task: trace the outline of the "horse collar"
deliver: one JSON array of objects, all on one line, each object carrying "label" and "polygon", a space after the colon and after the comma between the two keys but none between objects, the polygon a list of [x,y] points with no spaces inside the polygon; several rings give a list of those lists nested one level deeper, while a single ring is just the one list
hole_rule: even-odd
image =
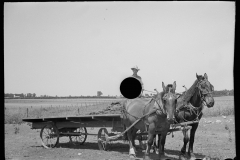
[{"label": "horse collar", "polygon": [[159,114],[163,113],[166,114],[164,109],[163,108],[158,102],[155,98],[151,98],[156,101],[155,102],[155,104],[156,102],[159,107],[160,108],[155,110],[158,111],[158,110],[160,111],[155,113]]}]

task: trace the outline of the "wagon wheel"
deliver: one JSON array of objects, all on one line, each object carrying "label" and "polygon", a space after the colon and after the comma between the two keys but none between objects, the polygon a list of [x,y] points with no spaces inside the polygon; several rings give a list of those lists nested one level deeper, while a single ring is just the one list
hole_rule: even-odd
[{"label": "wagon wheel", "polygon": [[85,140],[86,142],[87,134],[87,129],[84,127],[79,127],[81,128],[76,128],[78,129],[74,130],[74,133],[78,133],[81,135],[75,136],[69,136],[70,142],[74,144],[75,145],[79,145],[77,144],[81,145],[84,144]]},{"label": "wagon wheel", "polygon": [[58,144],[59,140],[59,132],[55,125],[50,124],[51,125],[47,124],[49,125],[46,125],[42,128],[40,133],[41,141],[42,145],[46,148],[53,148]]},{"label": "wagon wheel", "polygon": [[107,141],[106,140],[106,136],[108,136],[108,132],[106,128],[100,128],[99,132],[98,133],[98,145],[100,150],[105,150],[105,152],[108,148],[108,144],[109,145]]}]

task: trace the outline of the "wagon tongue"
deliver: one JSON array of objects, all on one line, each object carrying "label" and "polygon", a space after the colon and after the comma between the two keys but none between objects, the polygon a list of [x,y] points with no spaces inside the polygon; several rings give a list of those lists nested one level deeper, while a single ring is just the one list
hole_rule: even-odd
[{"label": "wagon tongue", "polygon": [[108,142],[112,140],[115,140],[122,136],[123,135],[119,134],[114,136],[108,136],[106,133],[104,139],[100,138],[97,140],[104,142],[102,141]]}]

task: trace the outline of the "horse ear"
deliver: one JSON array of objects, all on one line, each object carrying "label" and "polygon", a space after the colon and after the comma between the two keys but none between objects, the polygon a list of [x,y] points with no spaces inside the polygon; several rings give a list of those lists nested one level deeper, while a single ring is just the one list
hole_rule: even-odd
[{"label": "horse ear", "polygon": [[200,79],[200,75],[199,77],[197,73],[196,72],[196,76],[199,81]]},{"label": "horse ear", "polygon": [[174,81],[173,85],[173,89],[175,92],[176,88],[176,81]]},{"label": "horse ear", "polygon": [[164,82],[162,82],[162,86],[164,93],[166,90],[166,86],[165,88]]},{"label": "horse ear", "polygon": [[205,72],[204,77],[207,81],[208,79],[208,77],[206,73]]}]

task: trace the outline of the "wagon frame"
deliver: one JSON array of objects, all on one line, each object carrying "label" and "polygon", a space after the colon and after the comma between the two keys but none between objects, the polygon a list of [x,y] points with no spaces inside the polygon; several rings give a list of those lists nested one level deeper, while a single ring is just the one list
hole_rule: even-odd
[{"label": "wagon frame", "polygon": [[[86,136],[92,135],[97,136],[98,142],[98,146],[100,150],[108,150],[108,145],[110,141],[123,140],[123,134],[134,125],[131,126],[125,130],[122,123],[122,119],[121,114],[104,114],[102,115],[84,115],[80,116],[60,117],[36,118],[29,118],[23,119],[23,121],[32,123],[32,129],[41,129],[40,135],[42,146],[46,148],[54,148],[59,142],[60,137],[64,136],[69,137],[70,142],[71,142],[75,145],[83,145],[88,137]],[[172,127],[169,131],[169,133],[185,129],[189,129],[192,127],[187,124],[198,123],[198,121],[192,121],[190,122],[186,122],[172,125]],[[87,128],[100,128],[97,134],[91,134],[87,132]],[[147,132],[137,133],[136,140],[139,136],[148,135]],[[109,134],[106,128],[112,128]],[[144,141],[147,138],[144,136],[146,138],[142,138]],[[155,133],[158,134],[158,132]],[[138,121],[141,119],[137,120]]]}]

